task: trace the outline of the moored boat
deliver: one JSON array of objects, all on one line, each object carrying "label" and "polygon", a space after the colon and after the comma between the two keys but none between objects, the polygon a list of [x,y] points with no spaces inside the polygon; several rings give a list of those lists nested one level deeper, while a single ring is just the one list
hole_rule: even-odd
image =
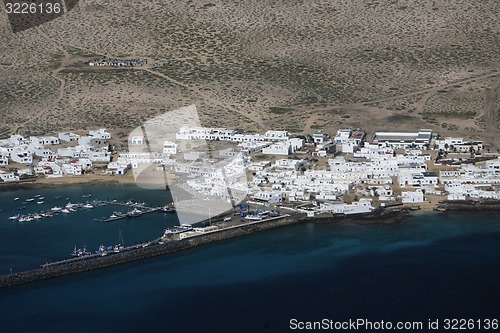
[{"label": "moored boat", "polygon": [[131,211],[126,213],[126,216],[129,217],[137,217],[141,215],[142,215],[143,212],[141,210],[135,209]]},{"label": "moored boat", "polygon": [[165,206],[160,208],[160,211],[166,213],[174,213],[176,212],[175,208],[167,206]]}]

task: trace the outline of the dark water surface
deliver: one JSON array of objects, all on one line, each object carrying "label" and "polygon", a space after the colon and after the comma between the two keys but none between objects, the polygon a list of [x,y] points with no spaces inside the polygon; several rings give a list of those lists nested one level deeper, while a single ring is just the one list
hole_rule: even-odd
[{"label": "dark water surface", "polygon": [[[289,321],[293,318],[303,321],[317,321],[325,318],[337,321],[362,318],[374,321],[422,321],[426,326],[429,319],[460,318],[491,319],[500,317],[500,218],[496,214],[476,213],[446,214],[419,213],[399,223],[390,225],[324,225],[304,224],[273,230],[157,258],[96,271],[0,290],[0,322],[2,332],[289,332]],[[40,260],[62,257],[76,244],[84,242],[95,247],[102,243],[116,244],[118,228],[130,243],[157,237],[165,226],[177,224],[174,217],[158,214],[108,225],[91,220],[86,214],[106,215],[99,212],[76,213],[72,218],[56,218],[28,224],[21,224],[7,220],[13,196],[24,196],[19,192],[0,193],[3,212],[0,216],[0,269],[7,272],[10,267],[36,266]],[[163,204],[165,192],[143,191],[124,186],[109,187],[66,188],[66,196],[80,196],[88,193],[120,199],[136,198],[152,204]],[[52,189],[25,192],[29,196],[47,191],[58,191]]]}]

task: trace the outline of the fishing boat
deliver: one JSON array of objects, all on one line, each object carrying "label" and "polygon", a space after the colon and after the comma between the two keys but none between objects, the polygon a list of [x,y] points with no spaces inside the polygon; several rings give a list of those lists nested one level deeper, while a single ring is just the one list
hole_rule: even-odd
[{"label": "fishing boat", "polygon": [[256,221],[262,220],[264,218],[260,215],[248,215],[244,218],[247,220]]},{"label": "fishing boat", "polygon": [[37,198],[41,196],[42,195],[38,194],[33,197]]},{"label": "fishing boat", "polygon": [[66,208],[65,208],[60,211],[63,213],[69,214],[71,212]]},{"label": "fishing boat", "polygon": [[170,206],[165,206],[160,208],[160,211],[166,213],[174,213],[176,212],[175,208],[169,207]]},{"label": "fishing boat", "polygon": [[143,212],[141,210],[135,209],[131,211],[126,213],[126,216],[129,217],[137,217],[141,215],[142,215]]},{"label": "fishing boat", "polygon": [[94,206],[90,204],[86,204],[81,207],[86,208],[90,209],[94,208]]},{"label": "fishing boat", "polygon": [[14,200],[15,201],[19,200],[19,197],[15,197]]},{"label": "fishing boat", "polygon": [[37,204],[43,204],[45,202],[43,201],[37,201]]},{"label": "fishing boat", "polygon": [[33,198],[29,198],[24,201],[28,202],[32,202],[36,199]]},{"label": "fishing boat", "polygon": [[83,198],[87,198],[93,196],[90,194],[86,194],[88,195],[82,195]]},{"label": "fishing boat", "polygon": [[85,256],[93,254],[87,250],[85,245],[83,249],[77,249],[75,244],[75,247],[73,253],[70,255],[74,258],[82,257]]},{"label": "fishing boat", "polygon": [[57,207],[53,207],[52,206],[51,211],[56,211],[54,212],[60,211],[64,208],[59,207],[55,206]]},{"label": "fishing boat", "polygon": [[36,214],[32,216],[34,217],[32,218],[37,219],[41,219],[44,217],[38,214]]},{"label": "fishing boat", "polygon": [[10,220],[17,220],[22,216],[19,214],[16,215],[12,216],[9,217]]},{"label": "fishing boat", "polygon": [[127,214],[123,212],[118,211],[114,211],[113,214],[114,215],[117,217],[118,217],[122,218],[127,216]]}]

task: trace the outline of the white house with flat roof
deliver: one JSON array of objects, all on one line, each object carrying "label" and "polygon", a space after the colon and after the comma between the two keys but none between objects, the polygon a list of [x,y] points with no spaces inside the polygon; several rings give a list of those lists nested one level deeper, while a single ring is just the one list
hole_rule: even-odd
[{"label": "white house with flat roof", "polygon": [[58,138],[53,136],[39,136],[41,137],[35,136],[31,136],[30,139],[30,144],[31,144],[37,147],[48,145],[56,145],[60,144],[60,142]]},{"label": "white house with flat roof", "polygon": [[164,141],[163,146],[163,153],[166,154],[171,155],[175,155],[179,153],[180,151],[178,147],[178,144],[172,141]]},{"label": "white house with flat roof", "polygon": [[253,200],[266,203],[271,204],[282,202],[284,197],[282,192],[281,191],[269,190],[262,190],[255,193],[252,198]]},{"label": "white house with flat roof", "polygon": [[483,149],[483,141],[465,141],[461,138],[446,137],[444,140],[436,140],[436,144],[439,149],[448,151],[452,150],[456,150],[459,152],[469,152],[473,150],[477,152]]},{"label": "white house with flat roof", "polygon": [[19,177],[12,172],[10,172],[8,173],[0,170],[0,179],[5,182],[15,181],[19,181],[20,180]]},{"label": "white house with flat roof", "polygon": [[420,203],[424,202],[424,195],[422,191],[423,190],[418,189],[415,191],[405,191],[401,193],[402,203]]},{"label": "white house with flat roof", "polygon": [[271,155],[288,155],[292,153],[292,149],[291,145],[287,142],[279,142],[281,143],[276,143],[262,149],[262,153],[264,154]]},{"label": "white house with flat roof", "polygon": [[130,144],[133,145],[143,145],[145,144],[145,140],[144,136],[132,136],[132,138],[130,140]]},{"label": "white house with flat roof", "polygon": [[58,133],[58,138],[60,141],[67,142],[78,141],[78,140],[80,137],[80,135],[69,132],[62,132]]},{"label": "white house with flat roof", "polygon": [[395,148],[401,148],[418,147],[422,149],[429,144],[432,138],[432,129],[420,129],[419,132],[375,132],[372,141],[376,142],[380,145],[383,145]]}]

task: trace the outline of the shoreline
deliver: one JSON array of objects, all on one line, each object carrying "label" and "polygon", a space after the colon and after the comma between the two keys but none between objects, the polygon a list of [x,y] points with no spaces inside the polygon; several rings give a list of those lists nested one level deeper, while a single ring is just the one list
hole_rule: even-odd
[{"label": "shoreline", "polygon": [[[330,213],[324,213],[311,217],[306,217],[304,212],[295,212],[277,219],[265,220],[258,223],[244,224],[222,229],[206,234],[202,234],[179,240],[168,240],[160,242],[161,238],[150,241],[145,247],[139,247],[130,251],[116,253],[108,256],[83,259],[70,262],[61,263],[5,275],[0,275],[0,288],[5,288],[51,278],[104,268],[177,252],[229,239],[246,236],[258,232],[302,223],[323,224],[346,224],[369,225],[398,223],[415,212],[436,213],[459,211],[500,211],[500,201],[489,200],[481,201],[444,201],[430,200],[422,204],[400,204],[378,209],[372,212],[350,215],[337,215]],[[113,179],[97,177],[73,177],[66,182],[54,183],[52,178],[44,182],[38,182],[20,183],[12,184],[15,188],[11,190],[55,187],[105,185],[128,185],[135,184],[133,176],[121,181]]]},{"label": "shoreline", "polygon": [[8,192],[26,189],[57,188],[63,188],[73,186],[83,186],[106,185],[135,185],[136,183],[133,176],[94,176],[83,175],[81,176],[75,176],[71,177],[67,176],[59,178],[41,178],[12,182],[6,182],[0,183],[0,191]]}]

